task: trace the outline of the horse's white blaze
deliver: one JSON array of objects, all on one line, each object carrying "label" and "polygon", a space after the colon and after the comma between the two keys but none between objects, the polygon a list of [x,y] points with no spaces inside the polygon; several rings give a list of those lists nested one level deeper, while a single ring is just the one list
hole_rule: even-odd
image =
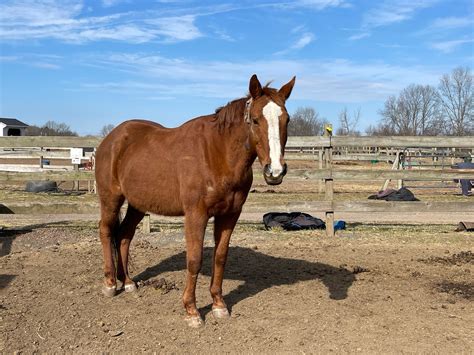
[{"label": "horse's white blaze", "polygon": [[263,107],[263,114],[268,124],[268,136],[270,152],[270,163],[272,175],[276,177],[282,172],[283,168],[280,162],[281,156],[280,131],[279,130],[279,117],[281,116],[282,112],[281,108],[277,104],[271,101]]}]

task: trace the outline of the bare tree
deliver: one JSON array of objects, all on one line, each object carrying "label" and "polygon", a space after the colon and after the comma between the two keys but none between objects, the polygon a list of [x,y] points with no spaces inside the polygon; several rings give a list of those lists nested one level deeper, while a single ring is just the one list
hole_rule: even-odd
[{"label": "bare tree", "polygon": [[325,119],[320,117],[319,113],[310,107],[299,107],[296,111],[291,117],[288,127],[288,136],[301,136],[322,135],[326,121]]},{"label": "bare tree", "polygon": [[394,128],[389,125],[388,125],[383,122],[379,122],[379,124],[375,126],[369,125],[365,131],[366,135],[371,136],[389,136],[396,135]]},{"label": "bare tree", "polygon": [[440,108],[437,91],[434,87],[429,85],[419,86],[419,94],[421,98],[420,122],[421,128],[421,135],[439,135],[444,133],[444,126],[441,115]]},{"label": "bare tree", "polygon": [[440,125],[438,103],[436,91],[433,87],[413,84],[402,90],[398,97],[394,96],[390,96],[385,102],[384,107],[380,112],[382,116],[382,124],[384,127],[383,131],[390,131],[397,135],[428,135],[440,134]]},{"label": "bare tree", "polygon": [[100,132],[100,135],[103,137],[107,136],[114,128],[115,126],[112,124],[108,124],[103,126]]},{"label": "bare tree", "polygon": [[448,130],[448,134],[460,136],[470,134],[474,132],[474,101],[473,76],[469,68],[465,67],[459,67],[454,69],[451,73],[443,75],[440,81],[438,95],[446,125]]},{"label": "bare tree", "polygon": [[361,114],[360,106],[357,110],[355,110],[352,116],[348,113],[347,107],[344,107],[342,111],[339,114],[339,122],[340,126],[335,133],[338,135],[360,136],[360,132],[355,128],[358,126]]},{"label": "bare tree", "polygon": [[26,134],[30,136],[38,136],[36,135],[43,136],[77,136],[78,134],[70,129],[70,126],[64,123],[60,123],[53,121],[47,121],[44,125],[40,127],[36,126],[32,126],[28,127]]}]

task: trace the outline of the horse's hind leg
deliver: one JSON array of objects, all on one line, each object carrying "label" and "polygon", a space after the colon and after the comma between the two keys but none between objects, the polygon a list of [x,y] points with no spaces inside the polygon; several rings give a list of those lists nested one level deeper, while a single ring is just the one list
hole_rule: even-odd
[{"label": "horse's hind leg", "polygon": [[107,199],[101,197],[101,218],[99,228],[100,239],[101,241],[103,253],[104,271],[105,279],[102,291],[108,297],[114,296],[116,292],[116,279],[114,261],[114,247],[113,243],[119,227],[119,220],[120,208],[124,201],[124,197],[120,195],[118,196],[107,196]]},{"label": "horse's hind leg", "polygon": [[126,215],[120,226],[120,227],[117,239],[117,247],[119,251],[118,255],[117,270],[117,277],[123,284],[126,292],[131,292],[136,290],[136,286],[132,279],[129,277],[128,270],[128,263],[130,243],[135,233],[138,224],[144,216],[143,212],[139,211],[129,204]]}]

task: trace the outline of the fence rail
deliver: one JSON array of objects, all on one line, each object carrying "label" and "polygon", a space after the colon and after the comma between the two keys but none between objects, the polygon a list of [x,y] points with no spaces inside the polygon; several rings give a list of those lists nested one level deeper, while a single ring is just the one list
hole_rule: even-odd
[{"label": "fence rail", "polygon": [[[416,136],[389,136],[379,137],[375,136],[365,137],[359,137],[339,136],[331,137],[309,136],[306,137],[301,136],[297,137],[288,137],[287,148],[309,147],[314,148],[337,147],[363,147],[418,148],[463,148],[474,149],[474,136],[457,137],[437,136],[432,137]],[[26,136],[24,137],[0,137],[0,148],[19,148],[38,147],[53,148],[96,147],[101,143],[102,137],[33,136]]]},{"label": "fence rail", "polygon": [[61,171],[55,171],[47,170],[49,171],[29,172],[14,172],[0,171],[0,181],[7,182],[29,181],[32,180],[46,180],[69,181],[87,181],[95,179],[93,171],[73,171],[69,170]]},{"label": "fence rail", "polygon": [[432,137],[392,136],[376,137],[352,137],[346,136],[324,137],[315,137],[309,136],[307,137],[289,137],[287,144],[287,148],[300,147],[313,147],[317,148],[334,147],[379,147],[402,148],[463,148],[474,149],[474,137],[470,136],[460,137],[448,137],[444,136]]},{"label": "fence rail", "polygon": [[[319,163],[319,169],[311,170],[290,170],[288,179],[298,178],[313,179],[324,181],[325,191],[325,200],[308,202],[288,202],[285,207],[290,210],[299,209],[325,212],[327,229],[327,234],[333,236],[334,211],[343,212],[391,212],[395,211],[408,212],[474,212],[474,203],[466,201],[452,202],[421,202],[351,201],[334,201],[334,180],[359,181],[374,181],[391,179],[396,180],[436,180],[441,181],[457,179],[472,179],[474,174],[473,170],[420,168],[409,170],[367,169],[361,170],[333,169],[332,163],[336,149],[340,150],[352,148],[362,154],[347,154],[357,160],[359,156],[366,160],[372,156],[376,159],[384,156],[378,148],[385,148],[385,155],[408,148],[443,148],[469,150],[473,153],[474,145],[474,137],[315,137],[289,137],[287,144],[287,150],[290,156],[301,157],[300,153],[305,154],[311,154],[312,158],[318,157]],[[72,148],[95,148],[100,144],[101,138],[95,137],[0,137],[0,148],[14,150],[18,148],[38,148],[42,150]],[[0,171],[0,181],[5,182],[17,181],[40,180],[74,181],[94,179],[94,173],[90,171],[51,171],[29,172],[12,172]],[[11,207],[12,213],[25,210],[39,212],[42,206],[33,203]],[[89,210],[97,208],[95,204],[83,206],[82,210]],[[366,152],[379,152],[372,155]],[[76,210],[79,214],[81,209]]]},{"label": "fence rail", "polygon": [[[309,170],[305,169],[289,170],[288,178],[324,179],[328,179],[348,181],[360,181],[369,180],[374,181],[378,180],[383,181],[389,179],[398,180],[437,181],[459,179],[471,179],[474,175],[473,170],[463,169],[427,170],[422,169],[412,170],[385,170],[381,169],[371,170],[335,170],[328,168],[320,170]],[[20,172],[0,171],[0,181],[6,182],[13,181],[46,180],[74,181],[81,180],[94,180],[94,171],[55,171],[47,170],[49,171],[29,172]]]},{"label": "fence rail", "polygon": [[58,136],[23,136],[21,137],[0,137],[0,148],[35,148],[39,147],[42,148],[93,148],[98,146],[103,138],[97,137],[80,137]]}]

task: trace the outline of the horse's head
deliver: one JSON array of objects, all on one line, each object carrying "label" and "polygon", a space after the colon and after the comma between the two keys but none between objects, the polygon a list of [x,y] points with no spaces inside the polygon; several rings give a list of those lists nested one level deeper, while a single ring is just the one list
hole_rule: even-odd
[{"label": "horse's head", "polygon": [[250,133],[251,141],[256,150],[257,155],[263,168],[263,173],[266,183],[270,185],[277,185],[281,183],[287,171],[287,165],[284,160],[284,152],[287,139],[287,127],[289,120],[289,116],[285,106],[285,101],[289,98],[295,82],[295,77],[278,90],[267,87],[262,87],[256,75],[252,75],[249,86],[250,97],[247,103],[245,114],[245,120],[250,126]]}]

